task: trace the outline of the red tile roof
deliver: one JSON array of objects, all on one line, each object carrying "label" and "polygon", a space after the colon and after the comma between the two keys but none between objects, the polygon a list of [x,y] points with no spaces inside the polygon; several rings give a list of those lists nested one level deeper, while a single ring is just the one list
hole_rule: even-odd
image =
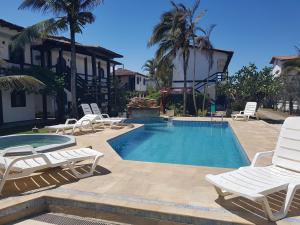
[{"label": "red tile roof", "polygon": [[116,76],[132,76],[139,75],[144,76],[146,75],[136,72],[126,69],[125,69],[120,68],[116,70],[115,73]]},{"label": "red tile roof", "polygon": [[273,56],[270,62],[270,64],[273,64],[275,60],[280,60],[282,61],[295,59],[300,58],[300,56],[296,55],[293,55],[289,56]]}]

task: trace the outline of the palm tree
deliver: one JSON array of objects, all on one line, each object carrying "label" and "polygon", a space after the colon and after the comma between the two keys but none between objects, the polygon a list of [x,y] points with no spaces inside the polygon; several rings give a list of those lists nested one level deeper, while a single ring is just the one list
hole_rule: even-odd
[{"label": "palm tree", "polygon": [[204,32],[204,36],[200,36],[196,38],[196,46],[203,52],[204,52],[206,57],[208,61],[208,72],[206,80],[204,87],[203,97],[202,108],[202,112],[204,112],[205,107],[206,95],[207,87],[209,80],[210,72],[213,65],[213,46],[210,40],[210,37],[211,33],[216,25],[212,25],[205,31]]},{"label": "palm tree", "polygon": [[196,13],[200,5],[200,0],[196,0],[192,8],[186,8],[186,10],[188,25],[189,34],[192,42],[193,48],[193,60],[194,58],[193,65],[193,83],[192,87],[193,95],[193,99],[195,114],[197,114],[197,107],[196,98],[195,88],[196,68],[196,50],[199,48],[196,45],[197,32],[200,31],[203,33],[205,33],[205,31],[197,24],[199,23],[201,18],[205,15],[206,11],[204,11],[200,12],[196,17]]},{"label": "palm tree", "polygon": [[156,71],[157,69],[157,63],[155,59],[156,58],[152,58],[152,59],[147,60],[145,64],[143,66],[144,71],[147,71],[150,76],[150,78],[152,78],[156,83],[158,90],[160,87]]},{"label": "palm tree", "polygon": [[173,6],[171,10],[166,12],[162,14],[160,21],[154,28],[152,35],[148,43],[148,47],[158,44],[158,49],[156,52],[156,58],[160,61],[164,61],[168,59],[173,59],[178,54],[182,55],[183,61],[184,84],[183,93],[183,113],[186,114],[187,88],[186,80],[187,78],[187,72],[190,50],[190,35],[188,32],[187,20],[186,7],[182,4],[177,4],[171,1],[172,6]]},{"label": "palm tree", "polygon": [[72,112],[73,116],[77,116],[76,82],[76,52],[75,37],[76,33],[81,33],[85,25],[93,23],[95,20],[94,14],[90,11],[103,2],[103,0],[23,0],[23,2],[18,9],[30,9],[34,11],[40,11],[44,13],[52,13],[55,17],[41,22],[25,29],[18,35],[14,42],[14,48],[19,47],[23,47],[25,43],[30,42],[36,39],[48,37],[46,36],[50,35],[56,35],[60,31],[65,31],[69,30],[70,34],[71,50],[71,83],[72,105]]}]

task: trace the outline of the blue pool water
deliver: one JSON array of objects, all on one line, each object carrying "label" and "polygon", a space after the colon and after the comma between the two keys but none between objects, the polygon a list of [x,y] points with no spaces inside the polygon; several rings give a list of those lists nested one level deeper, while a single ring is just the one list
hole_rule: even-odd
[{"label": "blue pool water", "polygon": [[110,140],[109,143],[114,149],[123,159],[128,160],[179,164],[205,166],[228,168],[237,168],[243,166],[249,165],[249,161],[242,148],[227,122],[199,122],[177,121],[173,121],[172,124],[160,121],[133,121],[146,124],[142,127]]}]

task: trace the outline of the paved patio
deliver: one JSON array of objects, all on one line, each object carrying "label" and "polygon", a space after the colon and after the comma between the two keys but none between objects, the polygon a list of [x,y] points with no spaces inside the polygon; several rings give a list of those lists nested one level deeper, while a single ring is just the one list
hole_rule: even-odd
[{"label": "paved patio", "polygon": [[[100,162],[95,176],[78,180],[67,170],[54,169],[31,177],[9,182],[5,187],[4,196],[0,201],[0,209],[4,209],[31,199],[39,198],[44,196],[65,199],[65,201],[75,200],[84,203],[106,204],[125,207],[131,209],[142,209],[151,212],[158,212],[168,214],[189,216],[195,218],[203,218],[204,223],[209,224],[222,222],[230,224],[274,224],[267,221],[260,206],[242,198],[234,197],[228,200],[220,200],[211,185],[205,181],[205,175],[209,173],[220,173],[229,169],[192,166],[131,161],[122,160],[106,141],[111,138],[133,129],[127,127],[119,130],[107,129],[95,133],[77,136],[77,147],[93,146],[93,148],[104,153],[105,157]],[[262,121],[252,120],[248,122],[240,121],[233,121],[229,119],[231,126],[250,159],[254,157],[255,153],[274,149],[280,128],[278,125],[271,125]],[[293,204],[292,209],[287,218],[277,222],[276,224],[287,224],[300,223],[300,193],[298,193]],[[126,219],[122,218],[122,222],[136,224],[176,224],[154,220],[146,222],[141,218],[131,218],[129,215]],[[271,197],[273,202],[272,206],[277,210],[284,197],[284,193],[279,193]],[[121,220],[117,215],[101,215],[106,219]],[[83,205],[78,204],[78,213],[84,213],[88,214]],[[177,118],[184,120],[211,120],[208,118]],[[85,165],[78,170],[90,167]],[[95,212],[93,217],[98,217]],[[23,194],[27,191],[33,192]]]}]

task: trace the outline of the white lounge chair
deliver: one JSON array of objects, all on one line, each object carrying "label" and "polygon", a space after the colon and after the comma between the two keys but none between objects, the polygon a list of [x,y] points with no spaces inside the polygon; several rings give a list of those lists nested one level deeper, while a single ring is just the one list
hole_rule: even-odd
[{"label": "white lounge chair", "polygon": [[103,125],[107,125],[111,126],[121,122],[121,120],[116,120],[105,117],[102,116],[104,115],[108,115],[106,114],[102,114],[94,113],[91,109],[90,105],[88,104],[81,104],[82,109],[84,114],[87,115],[94,114],[92,115],[97,115],[98,117],[96,121],[96,122],[101,123],[103,123]]},{"label": "white lounge chair", "polygon": [[60,133],[58,132],[62,131],[62,133],[65,133],[65,130],[69,130],[72,129],[72,134],[74,134],[75,130],[78,129],[81,131],[84,128],[89,129],[93,129],[91,130],[95,131],[94,126],[95,123],[99,123],[98,119],[100,118],[99,116],[91,114],[89,114],[82,117],[82,118],[78,120],[73,118],[74,119],[67,119],[65,123],[66,124],[61,124],[50,126],[46,126],[47,129],[56,130],[56,133]]},{"label": "white lounge chair", "polygon": [[233,114],[231,115],[234,120],[238,120],[236,119],[241,118],[245,120],[249,120],[250,117],[255,117],[256,113],[256,111],[257,103],[255,102],[247,102],[245,107],[244,111],[241,111],[237,114]]},{"label": "white lounge chair", "polygon": [[[100,158],[103,157],[103,154],[97,151],[87,148],[83,148],[74,150],[62,151],[58,151],[46,153],[37,153],[33,147],[29,145],[24,146],[20,146],[16,147],[8,148],[2,151],[0,155],[0,195],[6,181],[9,180],[16,179],[30,175],[34,172],[44,169],[49,168],[59,167],[60,166],[69,168],[74,175],[78,178],[88,177],[92,175],[97,164]],[[91,168],[87,173],[83,174],[78,173],[74,167],[77,162],[83,161],[84,160],[93,160],[93,164]],[[21,156],[12,158],[5,155],[13,152],[31,152],[31,155]]]},{"label": "white lounge chair", "polygon": [[94,113],[93,112],[89,104],[83,103],[85,104],[81,104],[81,107],[83,111],[84,115],[92,114],[96,114]]},{"label": "white lounge chair", "polygon": [[[237,170],[217,175],[207,175],[206,179],[215,186],[217,193],[221,196],[225,196],[231,194],[235,194],[260,203],[262,204],[265,213],[268,218],[273,221],[279,220],[287,215],[296,190],[300,188],[300,117],[291,117],[286,119],[281,129],[276,148],[274,151],[262,152],[256,154],[251,165],[247,167],[243,167]],[[287,191],[286,197],[283,205],[280,211],[275,213],[271,209],[267,196],[278,191]],[[263,167],[258,167],[257,165],[260,158],[273,156],[271,165]]]},{"label": "white lounge chair", "polygon": [[127,118],[117,117],[111,117],[107,114],[105,114],[101,113],[101,112],[97,104],[95,103],[91,103],[90,105],[92,110],[94,114],[99,115],[103,120],[107,121],[111,121],[115,123],[119,123],[125,121],[126,119]]}]

